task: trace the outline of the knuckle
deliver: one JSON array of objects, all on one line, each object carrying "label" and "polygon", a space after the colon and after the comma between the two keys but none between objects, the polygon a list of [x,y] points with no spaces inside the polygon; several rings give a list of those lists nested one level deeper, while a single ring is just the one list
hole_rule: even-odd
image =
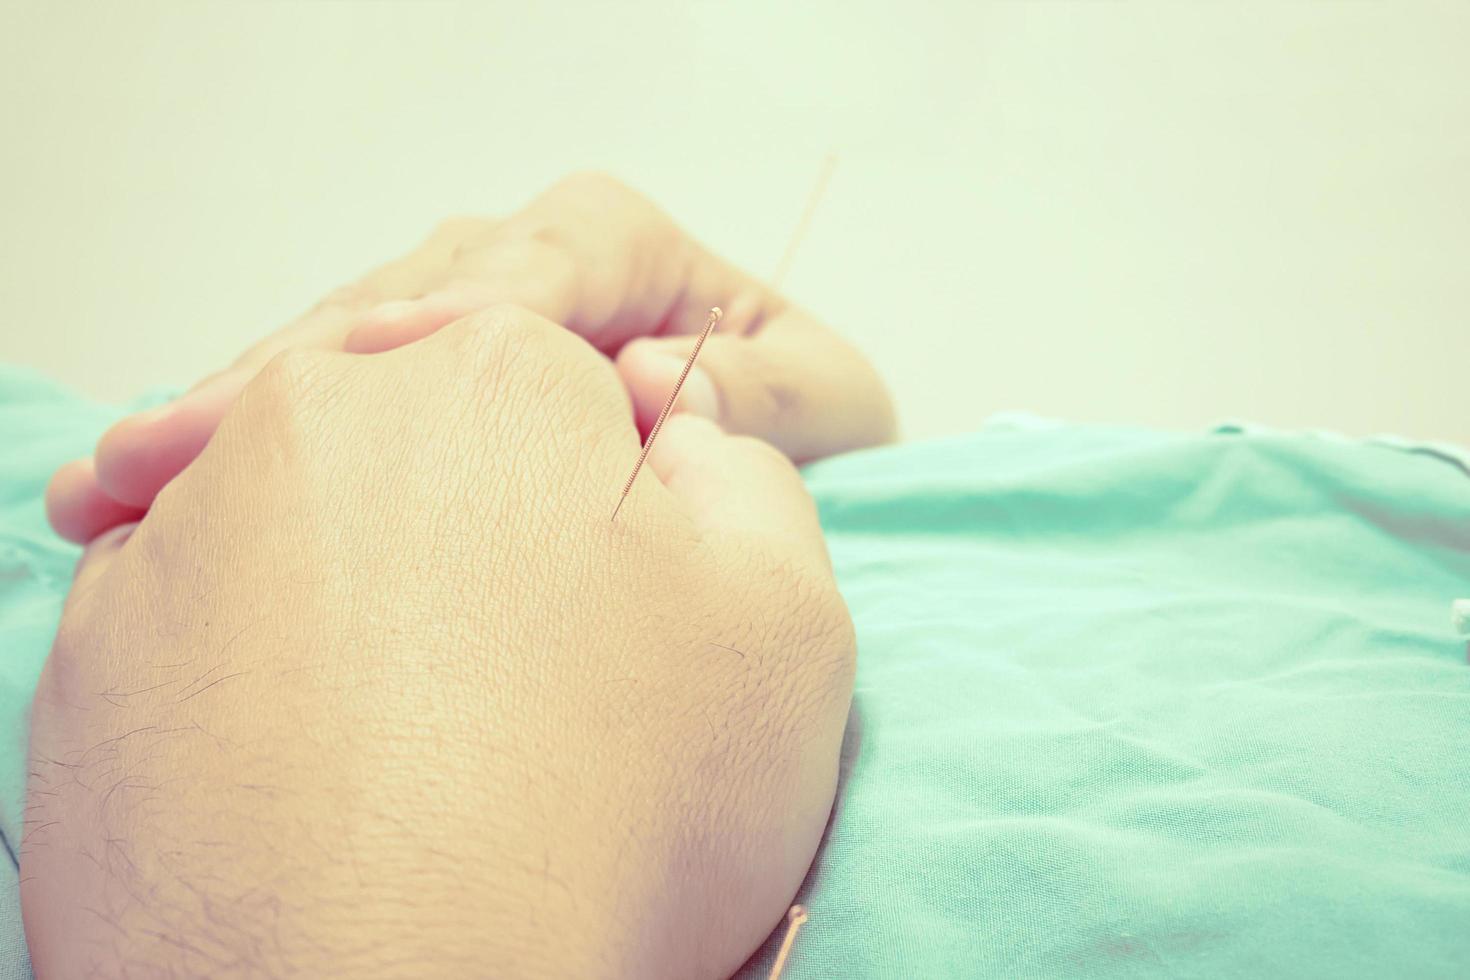
[{"label": "knuckle", "polygon": [[427,243],[433,245],[445,244],[450,245],[456,244],[484,229],[489,223],[486,219],[471,215],[452,215],[438,221],[425,239]]},{"label": "knuckle", "polygon": [[602,444],[615,439],[626,424],[627,395],[612,365],[577,335],[529,310],[513,304],[494,304],[445,328],[435,339],[452,375],[464,379],[482,423],[533,435],[549,451],[558,445],[570,452],[572,443],[584,446],[589,439]]},{"label": "knuckle", "polygon": [[432,274],[433,270],[463,262],[465,258],[494,238],[497,221],[477,216],[457,215],[443,219],[433,228],[424,241],[402,264],[406,267],[416,268],[421,276]]},{"label": "knuckle", "polygon": [[570,338],[563,329],[521,307],[510,304],[496,304],[458,321],[444,331],[444,355],[452,362],[449,369],[472,379],[473,389],[482,395],[475,400],[485,406],[495,405],[497,416],[511,410],[526,425],[543,424],[552,404],[562,402],[551,392],[566,382],[572,366],[561,347]]},{"label": "knuckle", "polygon": [[441,333],[454,353],[478,364],[502,362],[510,357],[543,352],[549,346],[555,326],[524,307],[507,303],[495,303],[457,321]]},{"label": "knuckle", "polygon": [[312,310],[317,311],[338,310],[345,311],[353,311],[366,308],[379,301],[379,293],[364,280],[337,287],[320,300]]},{"label": "knuckle", "polygon": [[304,440],[313,427],[309,422],[327,413],[344,376],[340,366],[327,352],[302,349],[288,349],[273,356],[246,386],[220,425],[219,435],[201,455],[213,457],[210,449],[218,443],[240,453],[243,445],[269,438],[284,448]]},{"label": "knuckle", "polygon": [[566,247],[585,235],[586,222],[593,221],[617,230],[617,234],[632,244],[640,244],[648,240],[666,241],[673,224],[651,200],[618,179],[602,172],[583,172],[573,174],[557,182],[527,210],[531,238],[555,247]]},{"label": "knuckle", "polygon": [[586,170],[571,173],[557,181],[548,192],[548,197],[582,200],[590,199],[601,200],[642,200],[641,195],[619,179],[604,171]]},{"label": "knuckle", "polygon": [[[180,520],[228,486],[233,499],[262,520],[296,519],[282,515],[310,512],[335,495],[348,466],[361,455],[362,443],[351,437],[362,430],[355,426],[378,406],[361,364],[321,351],[291,350],[275,355],[245,387],[195,462],[160,492],[153,506],[166,516],[162,528]],[[143,534],[139,543],[145,550],[149,535]]]},{"label": "knuckle", "polygon": [[313,387],[322,374],[326,358],[322,352],[300,348],[288,348],[272,356],[245,388],[246,394],[266,394],[274,398],[287,397],[298,397]]}]

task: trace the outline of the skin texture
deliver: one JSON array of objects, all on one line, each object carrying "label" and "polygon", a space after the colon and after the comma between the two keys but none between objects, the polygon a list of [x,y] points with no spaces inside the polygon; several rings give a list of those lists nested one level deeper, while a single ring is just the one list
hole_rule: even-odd
[{"label": "skin texture", "polygon": [[285,349],[378,353],[411,343],[464,316],[502,302],[521,305],[576,332],[614,360],[643,432],[656,417],[711,306],[721,305],[726,315],[685,386],[680,408],[718,422],[728,432],[760,437],[800,462],[893,439],[896,429],[892,405],[877,374],[863,356],[831,329],[693,240],[651,202],[610,177],[585,173],[561,180],[519,212],[503,220],[459,218],[444,222],[419,248],[333,293],[316,308],[245,352],[233,366],[207,379],[173,405],[122,421],[102,438],[92,459],[79,460],[57,472],[48,493],[48,511],[59,534],[81,544],[144,513],[158,492],[197,456],[241,391],[269,359]]},{"label": "skin texture", "polygon": [[829,811],[852,680],[854,642],[808,495],[782,453],[687,414],[671,419],[616,524],[607,519],[640,442],[625,387],[611,363],[575,334],[517,307],[493,306],[404,349],[369,357],[299,349],[275,358],[245,388],[200,456],[159,494],[136,531],[124,523],[93,542],[81,567],[35,702],[21,902],[38,976],[312,976],[721,977],[735,970],[781,918],[812,858]]}]

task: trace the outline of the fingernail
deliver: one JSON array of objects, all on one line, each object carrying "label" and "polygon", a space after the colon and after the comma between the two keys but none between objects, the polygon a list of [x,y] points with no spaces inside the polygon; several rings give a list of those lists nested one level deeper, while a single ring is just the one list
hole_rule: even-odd
[{"label": "fingernail", "polygon": [[691,370],[686,379],[676,406],[677,410],[700,416],[718,422],[720,411],[718,392],[712,380],[702,368],[695,366]]}]

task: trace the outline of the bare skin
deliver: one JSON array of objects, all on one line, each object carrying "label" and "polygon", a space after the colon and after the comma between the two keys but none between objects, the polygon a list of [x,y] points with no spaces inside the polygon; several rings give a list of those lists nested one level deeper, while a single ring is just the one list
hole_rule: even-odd
[{"label": "bare skin", "polygon": [[780,919],[811,861],[830,807],[854,664],[851,625],[832,578],[812,504],[784,454],[688,414],[672,418],[616,524],[607,515],[640,443],[624,382],[608,360],[572,332],[517,307],[492,306],[401,350],[365,357],[298,346],[246,382],[202,452],[147,500],[147,520],[96,536],[81,567],[33,709],[31,807],[21,860],[26,931],[38,975],[717,977],[730,974]]}]

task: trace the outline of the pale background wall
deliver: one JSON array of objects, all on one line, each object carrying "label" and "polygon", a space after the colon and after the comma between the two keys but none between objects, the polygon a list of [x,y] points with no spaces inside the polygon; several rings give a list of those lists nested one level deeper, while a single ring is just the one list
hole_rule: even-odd
[{"label": "pale background wall", "polygon": [[441,215],[505,211],[570,169],[607,168],[652,194],[709,243],[759,272],[774,266],[824,153],[835,148],[842,163],[789,283],[791,292],[858,339],[891,379],[910,436],[968,428],[997,408],[1188,427],[1229,416],[1366,433],[1387,430],[1470,443],[1470,3],[1037,4],[369,4],[10,4],[0,8],[0,358],[35,364],[103,398],[198,376],[350,275],[412,244]]}]

